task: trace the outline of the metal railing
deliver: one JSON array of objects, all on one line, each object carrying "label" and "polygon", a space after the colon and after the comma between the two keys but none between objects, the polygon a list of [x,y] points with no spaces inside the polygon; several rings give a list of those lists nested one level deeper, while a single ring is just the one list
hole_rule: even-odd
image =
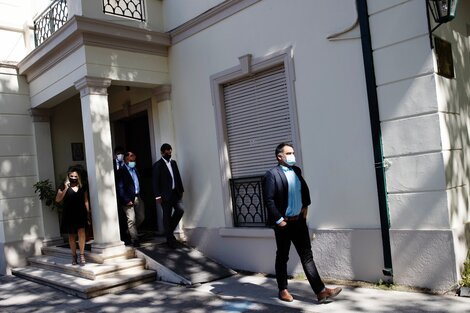
[{"label": "metal railing", "polygon": [[103,0],[103,12],[106,14],[115,15],[141,21],[145,21],[144,6],[144,0]]},{"label": "metal railing", "polygon": [[262,182],[263,176],[252,176],[254,177],[249,177],[230,179],[230,183],[233,207],[233,219],[235,227],[267,227],[267,214],[264,206],[262,194]]},{"label": "metal railing", "polygon": [[55,32],[64,25],[68,17],[67,0],[56,0],[42,13],[34,21],[34,33],[35,45],[36,47],[43,43],[47,39]]}]

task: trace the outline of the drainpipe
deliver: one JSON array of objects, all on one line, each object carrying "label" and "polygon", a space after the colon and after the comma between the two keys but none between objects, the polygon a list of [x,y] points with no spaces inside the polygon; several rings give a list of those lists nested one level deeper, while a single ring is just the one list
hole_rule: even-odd
[{"label": "drainpipe", "polygon": [[368,99],[370,120],[373,145],[376,179],[378,195],[380,216],[382,240],[384,263],[383,274],[386,276],[393,276],[391,252],[390,235],[389,231],[390,227],[386,187],[386,180],[384,171],[381,133],[376,80],[375,76],[373,55],[370,32],[369,20],[367,4],[367,0],[356,0],[361,37],[362,48]]}]

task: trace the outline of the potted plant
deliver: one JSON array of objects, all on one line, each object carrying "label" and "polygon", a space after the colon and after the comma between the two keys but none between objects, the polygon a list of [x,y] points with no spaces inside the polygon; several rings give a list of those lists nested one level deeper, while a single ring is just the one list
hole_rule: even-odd
[{"label": "potted plant", "polygon": [[55,201],[56,194],[56,190],[52,187],[52,182],[48,179],[40,181],[39,181],[32,186],[35,188],[35,193],[38,193],[39,197],[40,200],[44,201],[45,205],[49,207],[53,210],[57,208],[60,214],[60,204]]}]

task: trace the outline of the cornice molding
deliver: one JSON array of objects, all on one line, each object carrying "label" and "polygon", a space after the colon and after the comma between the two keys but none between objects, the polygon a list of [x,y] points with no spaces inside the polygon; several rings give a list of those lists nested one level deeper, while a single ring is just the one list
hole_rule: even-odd
[{"label": "cornice molding", "polygon": [[154,95],[157,102],[161,102],[167,100],[171,100],[171,85],[162,85],[153,89],[153,95]]},{"label": "cornice molding", "polygon": [[49,109],[43,109],[33,108],[29,110],[33,122],[50,122],[51,110]]},{"label": "cornice molding", "polygon": [[170,45],[170,38],[169,34],[118,24],[112,23],[105,21],[88,18],[81,16],[74,16],[42,44],[35,49],[18,64],[20,74],[26,75],[29,82],[49,69],[55,64],[65,58],[73,52],[84,46],[94,46],[113,49],[164,56],[168,56],[168,48]]},{"label": "cornice molding", "polygon": [[170,31],[171,43],[175,44],[197,33],[246,8],[262,0],[227,0],[205,12],[193,19]]},{"label": "cornice molding", "polygon": [[74,83],[76,89],[81,92],[79,96],[84,97],[88,95],[100,95],[105,96],[108,94],[107,89],[111,84],[111,80],[103,78],[86,76],[79,80]]}]

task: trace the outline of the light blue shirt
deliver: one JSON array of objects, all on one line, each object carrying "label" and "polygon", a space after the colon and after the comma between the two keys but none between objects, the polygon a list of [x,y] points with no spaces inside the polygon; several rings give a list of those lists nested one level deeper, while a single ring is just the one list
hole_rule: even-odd
[{"label": "light blue shirt", "polygon": [[287,217],[291,216],[295,216],[300,214],[302,207],[301,184],[299,179],[292,168],[281,165],[283,171],[286,176],[288,183],[288,206],[286,210],[286,215]]},{"label": "light blue shirt", "polygon": [[140,187],[139,182],[135,168],[130,168],[126,163],[125,165],[129,172],[133,180],[135,188],[135,193],[138,194],[140,193]]}]

